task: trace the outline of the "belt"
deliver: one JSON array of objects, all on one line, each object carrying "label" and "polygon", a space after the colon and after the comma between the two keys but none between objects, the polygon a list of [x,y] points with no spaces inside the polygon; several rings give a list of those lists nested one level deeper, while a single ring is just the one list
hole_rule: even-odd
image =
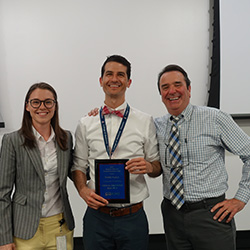
[{"label": "belt", "polygon": [[118,217],[127,215],[135,213],[141,208],[143,207],[143,202],[142,202],[126,207],[101,207],[97,210],[104,213],[107,214],[108,214],[112,217]]},{"label": "belt", "polygon": [[[185,202],[182,206],[180,210],[181,211],[185,212],[195,210],[204,208],[208,208],[209,206],[214,205],[225,200],[225,194],[222,195],[218,197],[210,198],[209,198],[196,202]],[[171,203],[172,202],[164,197],[164,200]]]}]

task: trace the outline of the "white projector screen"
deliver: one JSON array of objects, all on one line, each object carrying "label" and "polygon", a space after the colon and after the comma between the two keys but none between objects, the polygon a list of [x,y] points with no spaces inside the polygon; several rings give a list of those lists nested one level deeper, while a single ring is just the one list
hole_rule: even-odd
[{"label": "white projector screen", "polygon": [[250,9],[250,0],[220,0],[220,14],[221,50],[221,74],[220,109],[221,109],[233,115],[250,115],[250,99],[249,95],[250,89],[250,79],[249,75],[250,57],[250,51],[249,47],[250,43],[250,17],[249,13]]}]

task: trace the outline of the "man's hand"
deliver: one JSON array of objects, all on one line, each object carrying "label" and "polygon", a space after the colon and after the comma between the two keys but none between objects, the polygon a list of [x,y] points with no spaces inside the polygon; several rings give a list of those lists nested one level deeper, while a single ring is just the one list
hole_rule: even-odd
[{"label": "man's hand", "polygon": [[153,167],[152,167],[151,163],[147,162],[144,158],[135,158],[126,162],[126,165],[125,169],[129,171],[132,174],[142,174],[151,173],[153,171]]},{"label": "man's hand", "polygon": [[147,174],[151,177],[155,177],[159,176],[162,172],[162,170],[160,162],[158,161],[149,162],[144,159],[145,158],[135,158],[126,162],[126,166],[125,169],[126,169],[132,174]]},{"label": "man's hand", "polygon": [[108,201],[95,193],[95,191],[89,188],[88,187],[86,183],[87,183],[87,179],[86,174],[85,174],[79,170],[76,170],[72,172],[72,174],[74,183],[81,198],[85,199],[84,200],[87,204],[90,207],[97,210],[99,207],[106,206],[108,203]]},{"label": "man's hand", "polygon": [[13,243],[9,243],[11,244],[8,244],[0,246],[0,250],[16,250],[15,244]]},{"label": "man's hand", "polygon": [[92,208],[97,210],[99,208],[107,205],[108,203],[108,201],[102,197],[95,193],[95,191],[91,189],[86,186],[79,191],[79,195],[84,199],[88,206]]},{"label": "man's hand", "polygon": [[218,211],[213,218],[214,220],[218,220],[220,223],[226,216],[230,215],[229,216],[226,221],[226,223],[228,223],[232,220],[236,213],[237,213],[243,209],[246,204],[243,202],[234,198],[233,199],[225,200],[221,202],[216,204],[211,210],[212,213],[218,209],[219,209]]},{"label": "man's hand", "polygon": [[99,109],[97,108],[93,109],[88,113],[88,116],[94,116],[98,115],[99,111]]}]

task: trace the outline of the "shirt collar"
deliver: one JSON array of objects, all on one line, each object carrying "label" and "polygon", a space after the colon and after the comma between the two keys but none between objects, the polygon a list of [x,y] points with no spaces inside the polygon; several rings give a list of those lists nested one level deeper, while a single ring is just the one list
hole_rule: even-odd
[{"label": "shirt collar", "polygon": [[182,112],[182,116],[183,115],[185,120],[190,120],[191,118],[191,117],[193,110],[193,105],[189,103],[185,110]]},{"label": "shirt collar", "polygon": [[[189,119],[190,121],[191,117],[193,110],[193,106],[190,102],[187,106],[179,116],[182,115],[184,119],[188,121]],[[169,122],[171,122],[171,114],[169,114],[168,119]]]},{"label": "shirt collar", "polygon": [[[32,127],[33,133],[36,139],[36,141],[41,141],[39,140],[45,141],[43,137],[34,127],[33,125]],[[47,142],[52,141],[50,140],[55,140],[55,135],[52,125],[51,127],[51,134]]]}]

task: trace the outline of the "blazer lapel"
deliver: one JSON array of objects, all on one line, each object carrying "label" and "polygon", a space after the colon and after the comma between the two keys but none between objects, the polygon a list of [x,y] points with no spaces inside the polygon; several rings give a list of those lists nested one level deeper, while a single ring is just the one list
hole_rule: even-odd
[{"label": "blazer lapel", "polygon": [[38,175],[43,183],[45,184],[44,174],[44,170],[42,162],[40,155],[40,152],[38,148],[36,147],[35,147],[31,149],[26,147],[26,150],[38,174]]},{"label": "blazer lapel", "polygon": [[63,181],[65,177],[66,176],[68,175],[64,173],[66,172],[64,171],[67,171],[67,151],[63,151],[59,146],[56,142],[57,158],[57,163],[58,169],[59,181],[61,185]]}]

